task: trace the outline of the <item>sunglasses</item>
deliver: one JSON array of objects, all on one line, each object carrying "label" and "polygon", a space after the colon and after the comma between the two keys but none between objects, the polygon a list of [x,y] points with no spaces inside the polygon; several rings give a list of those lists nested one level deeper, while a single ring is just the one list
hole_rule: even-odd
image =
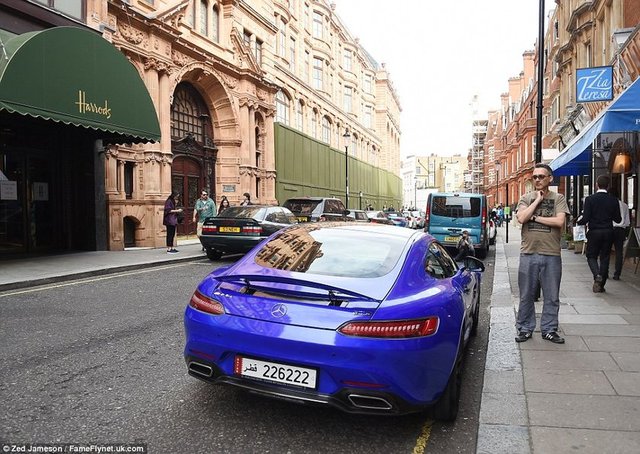
[{"label": "sunglasses", "polygon": [[542,180],[547,177],[549,176],[547,175],[532,175],[532,178],[535,180]]}]

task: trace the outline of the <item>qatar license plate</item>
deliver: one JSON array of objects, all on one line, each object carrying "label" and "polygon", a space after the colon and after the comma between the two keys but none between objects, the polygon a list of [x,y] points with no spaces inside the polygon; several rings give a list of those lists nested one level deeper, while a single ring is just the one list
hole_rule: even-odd
[{"label": "qatar license plate", "polygon": [[448,236],[444,238],[445,243],[446,242],[452,242],[457,243],[460,237],[456,237]]},{"label": "qatar license plate", "polygon": [[220,232],[225,233],[238,233],[240,232],[240,228],[238,227],[230,227],[220,226],[219,229]]},{"label": "qatar license plate", "polygon": [[267,381],[314,389],[316,388],[317,372],[313,369],[306,368],[276,363],[238,356],[235,359],[234,370],[235,374],[245,377],[255,378]]}]

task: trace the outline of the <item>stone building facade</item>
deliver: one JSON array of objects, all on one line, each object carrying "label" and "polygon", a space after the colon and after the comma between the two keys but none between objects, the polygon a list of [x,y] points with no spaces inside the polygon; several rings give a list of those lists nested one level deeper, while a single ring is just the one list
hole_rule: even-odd
[{"label": "stone building facade", "polygon": [[180,235],[196,232],[190,212],[201,190],[207,190],[217,203],[225,195],[233,205],[239,203],[247,191],[254,202],[274,204],[277,173],[274,146],[274,122],[281,122],[333,147],[343,150],[346,131],[350,137],[349,153],[360,159],[400,175],[400,102],[384,65],[378,64],[353,37],[327,0],[73,0],[69,2],[49,1],[49,6],[29,4],[27,9],[20,0],[9,0],[5,8],[11,20],[29,18],[34,29],[59,26],[57,18],[41,23],[33,18],[45,9],[51,17],[65,17],[65,25],[77,25],[97,31],[129,60],[145,83],[156,110],[162,139],[153,143],[107,143],[104,149],[104,191],[106,215],[106,249],[119,251],[127,247],[158,247],[164,245],[163,204],[172,189],[178,192],[178,203],[186,209],[185,222],[177,228]]}]

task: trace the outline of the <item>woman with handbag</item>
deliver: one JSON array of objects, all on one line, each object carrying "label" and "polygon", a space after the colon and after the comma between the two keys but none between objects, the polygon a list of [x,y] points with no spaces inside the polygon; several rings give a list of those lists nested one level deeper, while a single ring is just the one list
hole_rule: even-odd
[{"label": "woman with handbag", "polygon": [[166,200],[164,206],[164,210],[163,223],[166,227],[166,239],[167,253],[178,253],[179,251],[174,248],[174,240],[176,233],[176,227],[178,223],[178,215],[183,213],[182,208],[177,208],[175,199],[177,195],[177,191],[172,191],[168,198]]}]

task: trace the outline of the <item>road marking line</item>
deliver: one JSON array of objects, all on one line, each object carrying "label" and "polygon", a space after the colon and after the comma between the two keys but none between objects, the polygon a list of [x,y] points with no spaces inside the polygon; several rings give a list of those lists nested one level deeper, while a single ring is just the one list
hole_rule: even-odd
[{"label": "road marking line", "polygon": [[412,454],[424,454],[428,440],[429,440],[431,429],[433,422],[432,420],[427,420],[421,431],[420,435],[417,439]]},{"label": "road marking line", "polygon": [[0,297],[14,296],[38,291],[47,290],[69,286],[78,285],[106,280],[124,276],[146,273],[152,272],[154,271],[189,265],[191,263],[180,263],[168,265],[151,267],[139,270],[124,272],[119,272],[94,278],[81,278],[63,283],[38,286],[35,288],[16,291],[10,291],[0,294]]}]

